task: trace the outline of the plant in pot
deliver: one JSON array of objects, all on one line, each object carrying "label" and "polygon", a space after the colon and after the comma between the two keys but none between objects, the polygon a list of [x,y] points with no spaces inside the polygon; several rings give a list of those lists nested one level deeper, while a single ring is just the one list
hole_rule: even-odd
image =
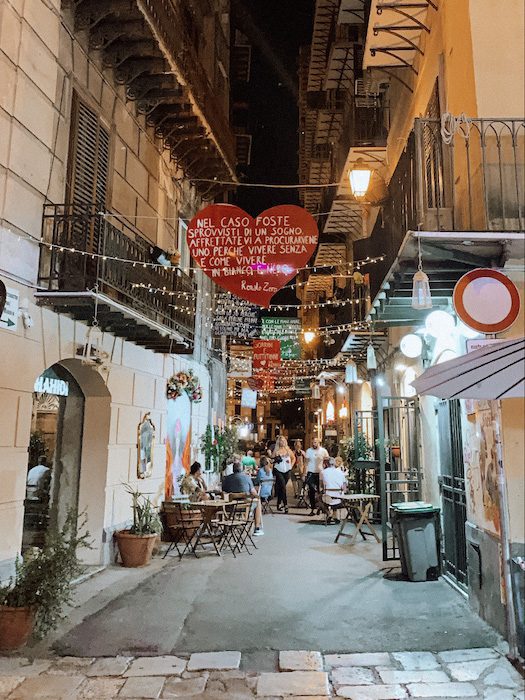
[{"label": "plant in pot", "polygon": [[115,535],[123,567],[140,567],[149,564],[155,544],[162,528],[160,519],[156,509],[149,497],[134,489],[129,485],[125,485],[126,490],[131,496],[132,501],[133,523],[131,528],[117,532]]},{"label": "plant in pot", "polygon": [[90,548],[85,516],[79,519],[76,512],[72,510],[67,515],[63,527],[48,530],[43,548],[34,548],[25,553],[23,559],[17,558],[14,575],[7,584],[0,586],[0,651],[12,651],[24,645],[32,634],[37,639],[41,639],[54,629],[63,617],[62,610],[66,605],[71,603],[72,591],[72,581],[83,572],[83,565],[78,558],[77,553],[80,548]]}]

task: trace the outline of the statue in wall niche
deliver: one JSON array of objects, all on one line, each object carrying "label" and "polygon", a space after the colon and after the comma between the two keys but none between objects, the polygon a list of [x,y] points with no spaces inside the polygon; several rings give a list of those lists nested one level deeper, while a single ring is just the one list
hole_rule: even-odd
[{"label": "statue in wall niche", "polygon": [[155,436],[155,427],[150,418],[150,414],[146,413],[138,428],[137,457],[137,476],[142,479],[151,476],[153,469],[153,463]]}]

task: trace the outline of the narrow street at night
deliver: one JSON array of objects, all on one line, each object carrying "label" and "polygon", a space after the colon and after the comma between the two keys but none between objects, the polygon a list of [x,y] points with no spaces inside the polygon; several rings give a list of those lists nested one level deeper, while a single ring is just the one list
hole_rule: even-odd
[{"label": "narrow street at night", "polygon": [[517,0],[0,0],[0,700],[466,700],[525,700],[525,2]]}]

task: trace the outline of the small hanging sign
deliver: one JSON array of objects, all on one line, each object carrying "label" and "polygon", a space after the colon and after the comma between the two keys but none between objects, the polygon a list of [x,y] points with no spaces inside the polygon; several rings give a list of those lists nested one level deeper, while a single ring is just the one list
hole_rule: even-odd
[{"label": "small hanging sign", "polygon": [[253,340],[253,370],[266,370],[278,367],[281,365],[281,359],[280,340],[261,340]]},{"label": "small hanging sign", "polygon": [[281,346],[281,358],[286,360],[295,359],[300,359],[301,354],[299,340],[301,329],[301,321],[297,318],[269,317],[264,317],[262,320],[261,338],[280,340]]},{"label": "small hanging sign", "polygon": [[187,239],[190,252],[195,261],[217,285],[259,306],[268,307],[272,297],[296,275],[298,270],[306,264],[316,249],[318,237],[317,221],[306,210],[294,205],[281,205],[264,211],[254,219],[239,207],[227,204],[214,204],[206,207],[191,220],[187,230]]}]

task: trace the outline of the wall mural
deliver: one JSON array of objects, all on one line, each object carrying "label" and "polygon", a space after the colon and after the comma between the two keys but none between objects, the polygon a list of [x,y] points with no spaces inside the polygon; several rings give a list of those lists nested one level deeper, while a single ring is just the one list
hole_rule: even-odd
[{"label": "wall mural", "polygon": [[179,483],[182,472],[189,472],[191,457],[191,426],[192,404],[202,401],[202,389],[198,378],[192,370],[177,372],[167,382],[167,418],[166,461],[165,496],[166,501],[180,494]]}]

